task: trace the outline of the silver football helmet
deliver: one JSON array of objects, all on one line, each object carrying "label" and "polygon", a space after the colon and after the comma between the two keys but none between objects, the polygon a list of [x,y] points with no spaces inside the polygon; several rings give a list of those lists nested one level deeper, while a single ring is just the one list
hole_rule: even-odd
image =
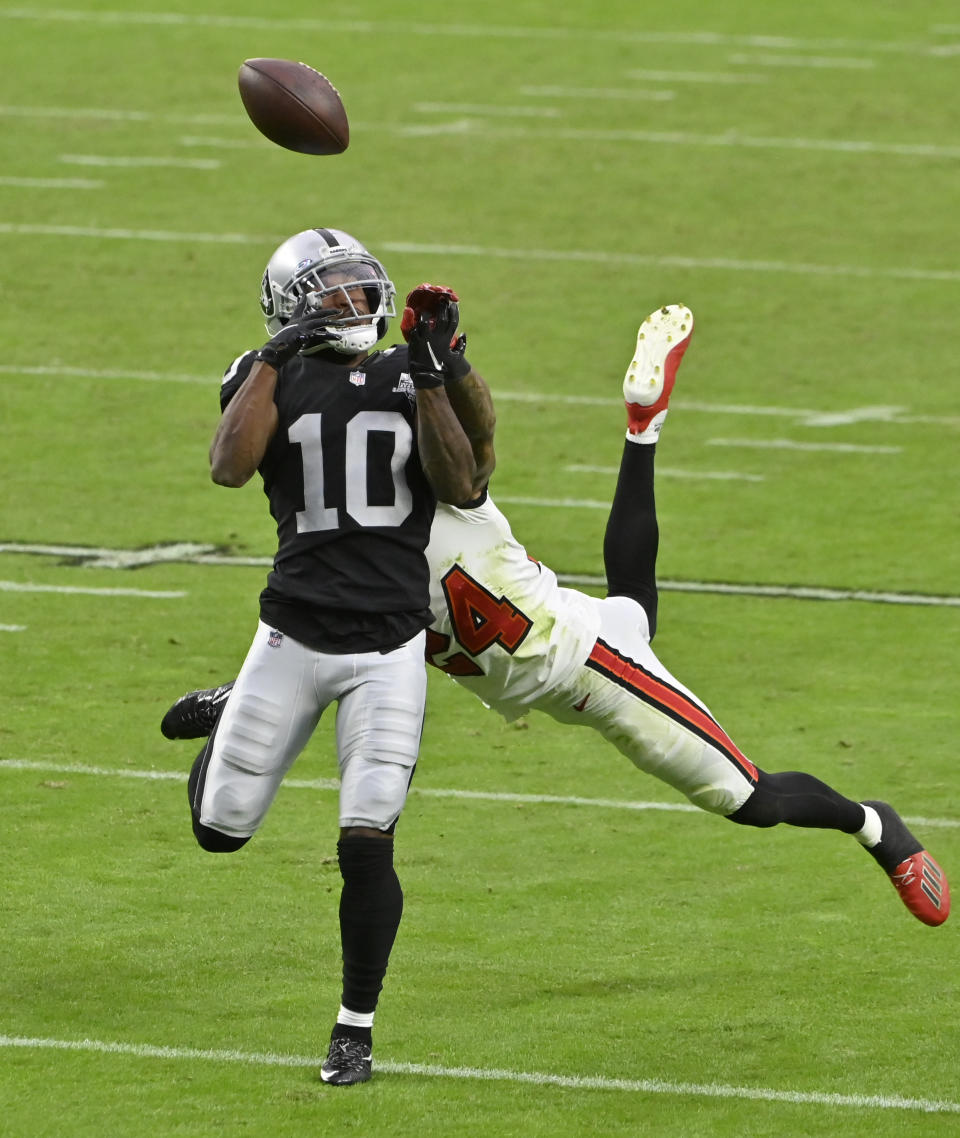
[{"label": "silver football helmet", "polygon": [[[273,336],[288,322],[302,296],[308,295],[308,307],[315,309],[336,306],[325,302],[325,298],[335,299],[340,308],[346,300],[347,314],[329,325],[334,337],[311,351],[331,348],[350,357],[369,350],[386,334],[389,318],[396,315],[394,300],[397,293],[383,266],[361,243],[344,231],[318,228],[297,233],[281,244],[270,259],[262,278],[260,303],[268,332]],[[363,291],[368,312],[358,311],[355,301],[358,289]]]}]

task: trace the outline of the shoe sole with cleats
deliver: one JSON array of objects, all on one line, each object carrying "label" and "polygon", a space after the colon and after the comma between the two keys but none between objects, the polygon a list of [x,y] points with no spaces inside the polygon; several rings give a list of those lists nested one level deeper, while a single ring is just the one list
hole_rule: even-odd
[{"label": "shoe sole with cleats", "polygon": [[624,399],[627,407],[629,433],[638,434],[650,427],[655,417],[665,411],[674,386],[677,370],[692,336],[694,323],[691,311],[685,305],[664,305],[645,320],[638,331],[636,351],[628,367],[623,384]]}]

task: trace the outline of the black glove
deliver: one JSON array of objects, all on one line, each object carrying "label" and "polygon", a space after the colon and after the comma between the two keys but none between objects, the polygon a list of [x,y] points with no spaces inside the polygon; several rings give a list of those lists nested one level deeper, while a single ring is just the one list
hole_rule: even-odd
[{"label": "black glove", "polygon": [[318,309],[308,310],[308,293],[300,298],[289,322],[258,351],[256,358],[277,370],[300,351],[315,347],[336,337],[327,326],[342,315],[337,309]]},{"label": "black glove", "polygon": [[456,336],[459,319],[458,297],[451,289],[425,284],[413,290],[408,296],[401,323],[401,331],[409,346],[410,373],[416,387],[435,387],[449,380],[460,380],[470,372],[471,366],[465,359],[466,335]]}]

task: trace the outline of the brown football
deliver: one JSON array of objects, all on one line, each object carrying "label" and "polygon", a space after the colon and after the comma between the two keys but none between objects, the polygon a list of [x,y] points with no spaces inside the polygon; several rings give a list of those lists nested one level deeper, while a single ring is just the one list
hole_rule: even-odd
[{"label": "brown football", "polygon": [[271,141],[290,150],[313,155],[331,155],[343,152],[349,144],[349,126],[344,106],[338,92],[325,76],[305,63],[273,58],[247,59],[240,67],[238,81],[241,99],[251,121]]}]

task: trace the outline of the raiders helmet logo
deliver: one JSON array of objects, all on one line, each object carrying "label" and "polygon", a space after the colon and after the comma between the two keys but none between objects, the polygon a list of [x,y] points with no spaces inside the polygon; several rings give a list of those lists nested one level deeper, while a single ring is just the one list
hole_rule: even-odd
[{"label": "raiders helmet logo", "polygon": [[269,271],[265,271],[262,278],[260,293],[260,306],[263,313],[266,318],[272,318],[275,314],[275,305],[269,277]]}]

